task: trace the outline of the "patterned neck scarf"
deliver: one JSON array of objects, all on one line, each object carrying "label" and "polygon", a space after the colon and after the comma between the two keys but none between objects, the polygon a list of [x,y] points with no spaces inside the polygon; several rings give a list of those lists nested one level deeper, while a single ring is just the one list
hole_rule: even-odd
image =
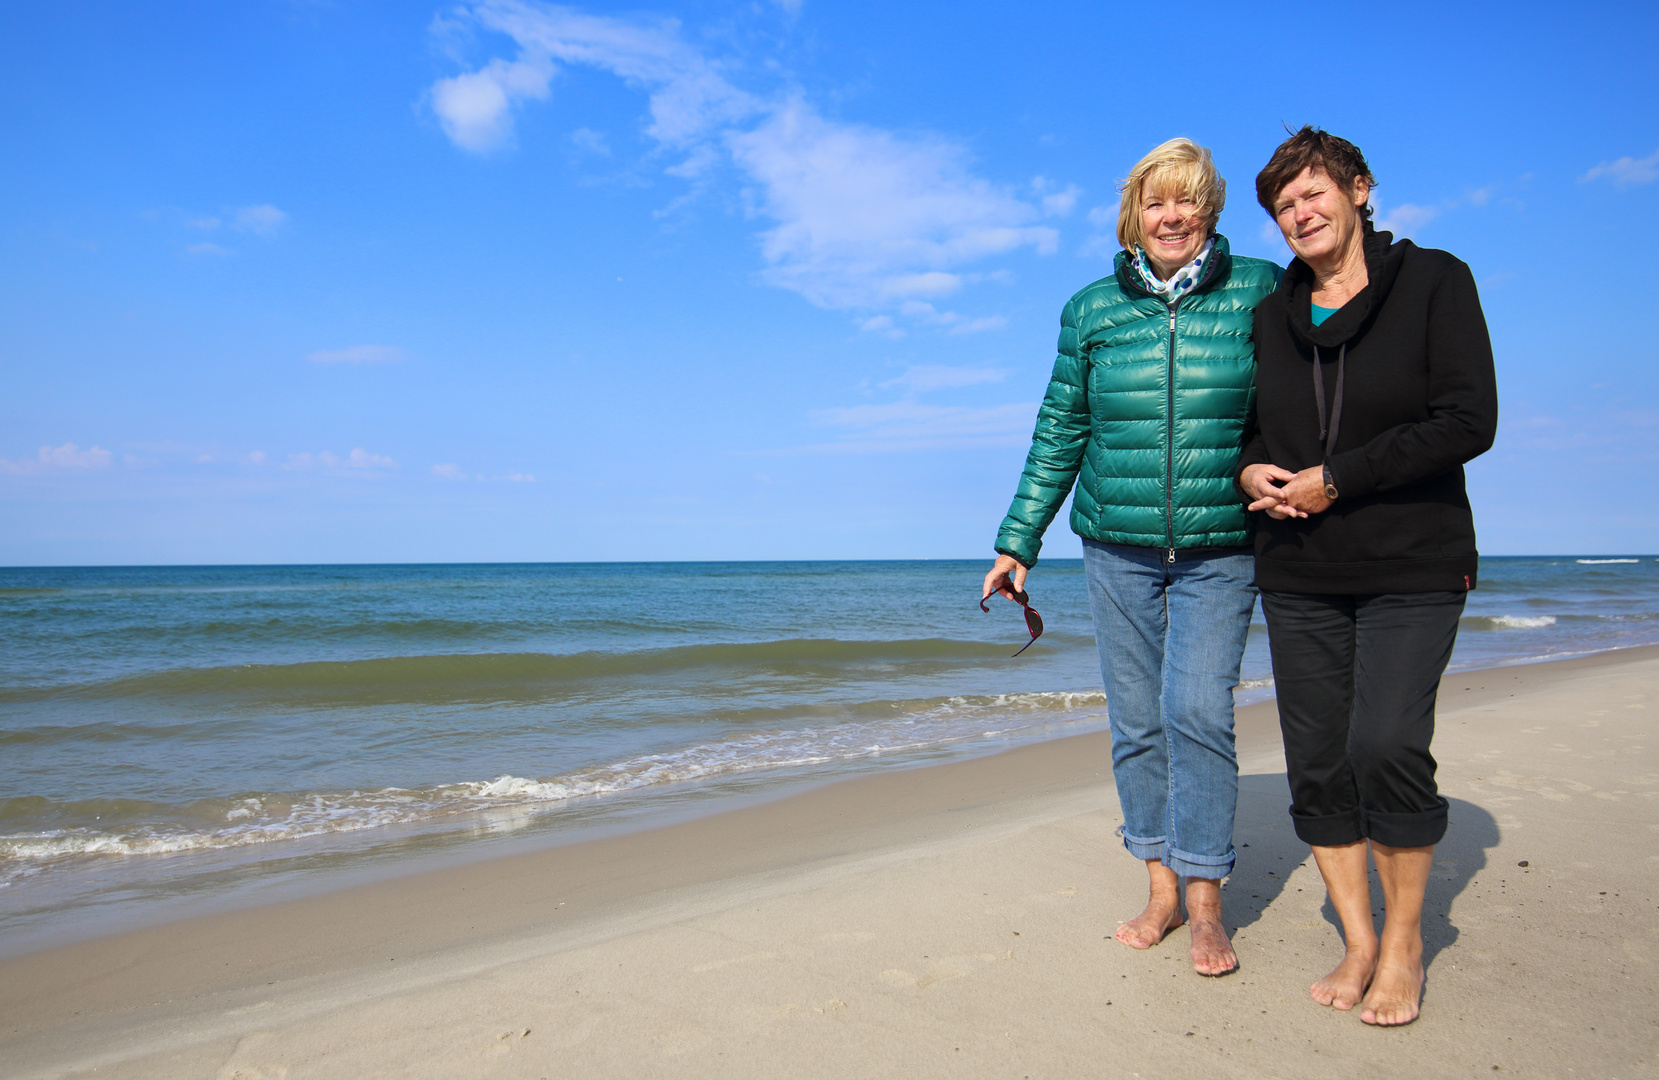
[{"label": "patterned neck scarf", "polygon": [[1212,235],[1194,260],[1182,266],[1165,282],[1158,278],[1149,258],[1139,245],[1135,246],[1132,264],[1145,288],[1169,303],[1177,302],[1190,292],[1197,284],[1212,253],[1215,241]]}]

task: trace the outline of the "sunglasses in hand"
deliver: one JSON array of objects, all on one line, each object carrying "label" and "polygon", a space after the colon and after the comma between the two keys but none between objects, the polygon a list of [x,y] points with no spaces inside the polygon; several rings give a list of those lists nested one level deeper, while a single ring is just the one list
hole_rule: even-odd
[{"label": "sunglasses in hand", "polygon": [[[1039,638],[1045,629],[1039,613],[1030,606],[1028,594],[1024,591],[1010,590],[1011,599],[1021,605],[1028,630],[1031,636],[1029,641],[1012,656],[1017,657]],[[989,612],[985,598],[981,598],[980,605],[982,612]]]}]

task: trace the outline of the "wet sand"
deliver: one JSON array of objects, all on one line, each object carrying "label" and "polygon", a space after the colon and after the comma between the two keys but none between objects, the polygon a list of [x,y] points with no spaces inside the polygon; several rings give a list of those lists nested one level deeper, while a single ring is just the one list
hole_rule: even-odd
[{"label": "wet sand", "polygon": [[1659,708],[1659,647],[1447,677],[1435,747],[1453,828],[1438,853],[1427,905],[1428,984],[1421,1021],[1387,1032],[1311,1002],[1305,988],[1340,957],[1340,939],[1307,850],[1292,835],[1272,702],[1240,710],[1240,864],[1223,891],[1242,970],[1222,980],[1192,974],[1183,930],[1147,953],[1116,944],[1112,931],[1144,903],[1144,869],[1120,847],[1105,734],[1057,740],[980,759],[865,777],[699,820],[145,929],[0,961],[0,1075],[132,1077],[994,1077],[1659,1076],[1659,771],[1653,727]]}]

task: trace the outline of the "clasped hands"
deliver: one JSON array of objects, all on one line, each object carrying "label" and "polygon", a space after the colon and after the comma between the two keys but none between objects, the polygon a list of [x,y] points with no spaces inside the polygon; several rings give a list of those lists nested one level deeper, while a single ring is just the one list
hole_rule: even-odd
[{"label": "clasped hands", "polygon": [[1325,495],[1322,466],[1314,466],[1296,473],[1270,464],[1255,464],[1244,469],[1240,477],[1240,488],[1253,500],[1247,508],[1251,511],[1265,510],[1274,519],[1302,518],[1325,511],[1334,502]]}]

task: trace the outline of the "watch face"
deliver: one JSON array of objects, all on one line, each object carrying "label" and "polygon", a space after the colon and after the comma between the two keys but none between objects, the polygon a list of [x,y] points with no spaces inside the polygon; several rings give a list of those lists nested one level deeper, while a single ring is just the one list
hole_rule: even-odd
[{"label": "watch face", "polygon": [[1328,499],[1334,500],[1338,497],[1338,493],[1334,485],[1327,484],[1324,489],[1325,494]]}]

